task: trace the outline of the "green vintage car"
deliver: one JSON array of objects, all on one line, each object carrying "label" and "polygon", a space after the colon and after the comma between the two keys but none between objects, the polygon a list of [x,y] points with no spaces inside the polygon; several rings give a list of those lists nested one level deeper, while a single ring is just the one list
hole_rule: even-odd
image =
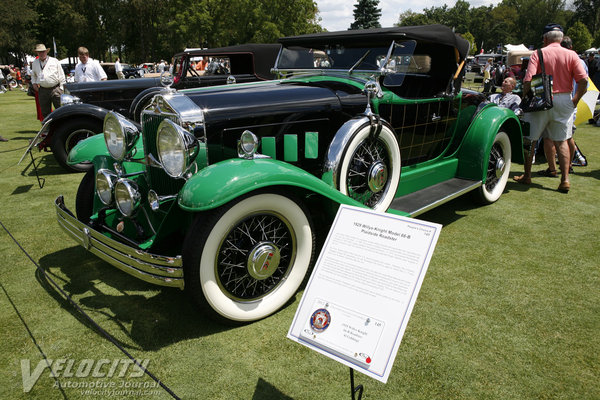
[{"label": "green vintage car", "polygon": [[490,204],[502,196],[512,161],[523,162],[521,125],[513,112],[488,103],[480,94],[460,89],[469,43],[446,27],[437,25],[334,32],[284,38],[274,70],[279,80],[177,91],[165,88],[142,113],[141,126],[112,111],[104,119],[104,133],[80,142],[69,154],[69,163],[92,162],[95,167],[83,177],[76,198],[76,214],[67,210],[62,195],[55,201],[59,224],[81,245],[107,262],[147,282],[186,289],[199,306],[214,317],[237,322],[255,321],[270,315],[289,302],[303,282],[340,203],[413,217],[469,191],[481,203]]}]

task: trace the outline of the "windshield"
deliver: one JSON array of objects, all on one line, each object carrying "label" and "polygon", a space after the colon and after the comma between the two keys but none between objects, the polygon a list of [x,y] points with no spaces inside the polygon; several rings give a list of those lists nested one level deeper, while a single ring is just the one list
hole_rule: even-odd
[{"label": "windshield", "polygon": [[373,46],[355,45],[351,43],[337,44],[319,44],[308,47],[298,46],[282,47],[278,60],[276,68],[282,70],[294,70],[298,69],[307,70],[333,69],[338,70],[353,70],[381,71],[383,67],[387,72],[398,72],[405,64],[404,57],[411,57],[415,47],[415,41],[406,41],[393,44],[392,54],[389,54],[392,43],[379,47]]}]

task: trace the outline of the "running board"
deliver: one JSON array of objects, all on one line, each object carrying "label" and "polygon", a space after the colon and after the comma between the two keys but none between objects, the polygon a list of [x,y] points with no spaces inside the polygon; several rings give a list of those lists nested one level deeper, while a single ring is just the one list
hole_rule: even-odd
[{"label": "running board", "polygon": [[396,210],[407,213],[412,217],[419,215],[458,197],[466,193],[476,189],[482,185],[482,181],[477,181],[458,178],[453,178],[448,180],[421,190],[395,199],[390,206],[390,208]]}]

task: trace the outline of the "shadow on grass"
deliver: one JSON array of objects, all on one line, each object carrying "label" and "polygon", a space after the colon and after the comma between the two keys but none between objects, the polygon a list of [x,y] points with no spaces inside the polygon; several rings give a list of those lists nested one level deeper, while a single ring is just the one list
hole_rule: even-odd
[{"label": "shadow on grass", "polygon": [[[34,161],[37,168],[37,173],[42,176],[51,176],[56,175],[71,174],[75,172],[71,171],[68,171],[56,163],[53,154],[47,153],[42,156],[34,156]],[[35,170],[34,170],[30,156],[26,156],[21,164],[25,164],[25,165],[21,173],[22,176],[27,176],[32,177],[36,176]]]},{"label": "shadow on grass", "polygon": [[574,175],[584,177],[589,177],[598,180],[600,180],[600,169],[594,169],[596,170],[587,169],[590,167],[575,167],[574,172],[575,170]]},{"label": "shadow on grass", "polygon": [[259,377],[256,387],[255,391],[252,397],[252,400],[272,399],[289,400],[293,400],[293,398],[285,395],[275,387],[266,381]]},{"label": "shadow on grass", "polygon": [[24,185],[16,187],[11,194],[12,195],[14,195],[26,193],[34,186],[30,184],[26,185]]},{"label": "shadow on grass", "polygon": [[[102,323],[104,329],[112,333],[115,328],[134,342],[137,346],[117,340],[124,347],[133,348],[137,347],[145,351],[153,351],[180,341],[214,334],[231,328],[216,323],[203,316],[189,299],[179,289],[156,286],[137,279],[113,267],[92,255],[79,246],[75,246],[49,254],[40,259],[40,264],[53,281],[95,320],[109,320],[112,324]],[[83,324],[99,333],[92,323],[66,300],[39,269],[35,276],[44,289],[65,309]]]},{"label": "shadow on grass", "polygon": [[459,212],[469,210],[477,206],[471,198],[469,193],[448,202],[427,212],[416,217],[416,218],[440,224],[446,226],[465,217]]}]

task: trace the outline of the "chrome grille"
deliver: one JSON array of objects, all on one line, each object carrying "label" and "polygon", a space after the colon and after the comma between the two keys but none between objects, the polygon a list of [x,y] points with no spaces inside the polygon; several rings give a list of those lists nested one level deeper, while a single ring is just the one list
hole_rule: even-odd
[{"label": "chrome grille", "polygon": [[[179,123],[178,119],[168,115],[162,114],[157,114],[146,111],[142,113],[142,131],[145,155],[147,158],[151,153],[158,161],[158,155],[156,143],[156,139],[159,125],[165,118],[169,118]],[[167,175],[160,167],[148,166],[148,175],[150,188],[151,188],[160,195],[169,195],[178,193],[185,181],[179,179],[174,179]]]}]

